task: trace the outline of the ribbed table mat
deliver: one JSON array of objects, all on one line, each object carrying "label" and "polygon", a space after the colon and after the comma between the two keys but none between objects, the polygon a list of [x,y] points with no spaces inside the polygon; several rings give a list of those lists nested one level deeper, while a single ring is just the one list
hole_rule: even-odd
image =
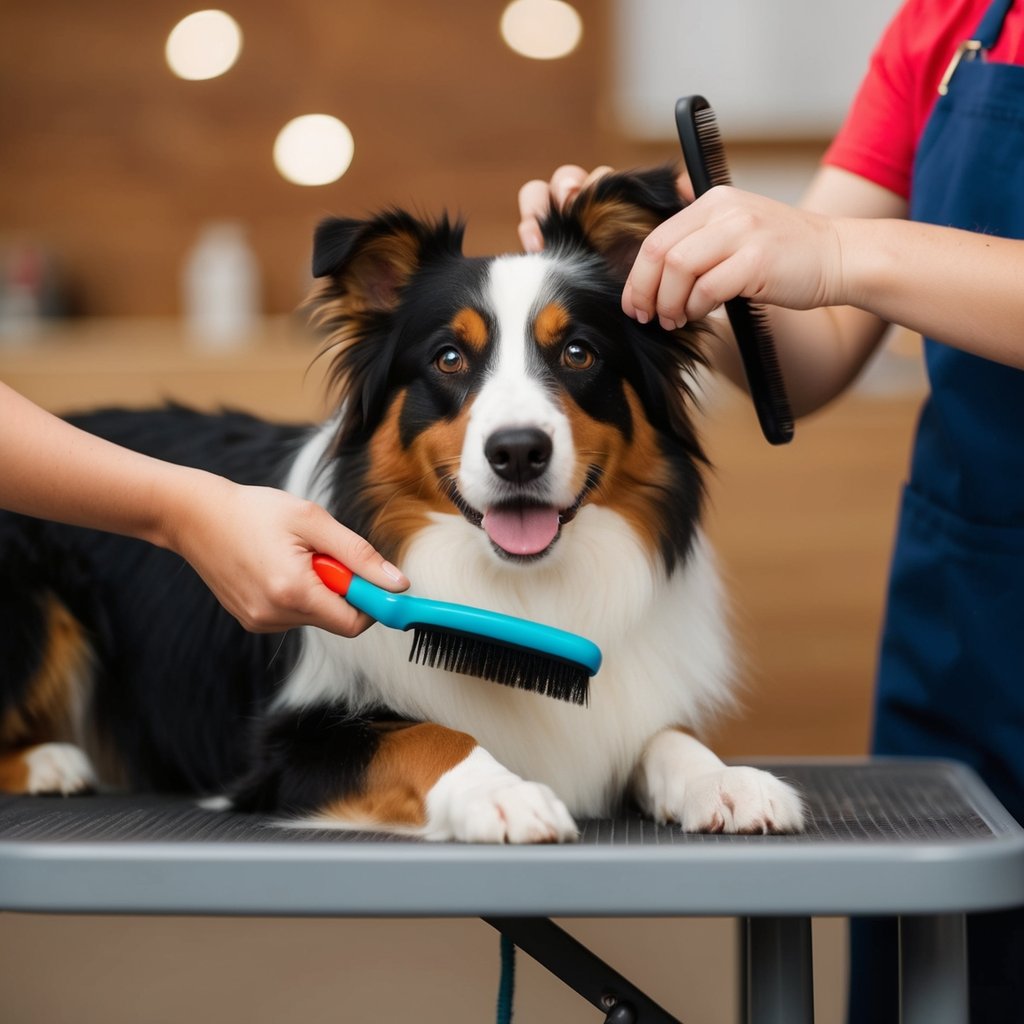
[{"label": "ribbed table mat", "polygon": [[[949,767],[942,764],[886,762],[847,765],[813,764],[770,764],[770,770],[795,784],[805,798],[809,814],[806,832],[792,836],[743,836],[686,834],[676,826],[660,826],[635,814],[624,814],[612,819],[581,822],[581,843],[603,845],[667,845],[692,844],[949,841],[994,837],[993,828],[973,805]],[[333,843],[374,842],[407,843],[416,841],[380,833],[309,829],[282,829],[263,816],[203,810],[188,798],[145,795],[92,795],[68,798],[0,796],[0,841],[67,842],[156,842],[209,843],[258,842]]]}]

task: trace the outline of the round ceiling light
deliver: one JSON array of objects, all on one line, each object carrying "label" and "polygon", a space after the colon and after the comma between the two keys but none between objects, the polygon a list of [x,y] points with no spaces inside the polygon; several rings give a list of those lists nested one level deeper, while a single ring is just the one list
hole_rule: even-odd
[{"label": "round ceiling light", "polygon": [[533,59],[548,60],[564,57],[576,48],[582,35],[582,20],[574,7],[562,0],[514,0],[504,9],[500,25],[501,35],[509,47],[519,54]]},{"label": "round ceiling light", "polygon": [[220,10],[202,10],[189,15],[176,24],[168,37],[165,49],[166,60],[172,71],[181,78],[189,80],[206,80],[222,75],[234,65],[241,51],[242,35],[239,25],[230,15]]},{"label": "round ceiling light", "polygon": [[324,114],[308,114],[293,119],[281,129],[274,144],[273,157],[276,168],[285,179],[297,185],[314,186],[328,184],[339,179],[348,169],[354,154],[354,140],[348,127],[337,118]]}]

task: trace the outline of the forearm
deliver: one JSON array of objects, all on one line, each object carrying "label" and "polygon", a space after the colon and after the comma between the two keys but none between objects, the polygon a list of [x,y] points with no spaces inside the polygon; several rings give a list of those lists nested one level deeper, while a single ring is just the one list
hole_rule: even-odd
[{"label": "forearm", "polygon": [[175,520],[174,510],[196,500],[215,500],[216,487],[226,483],[208,473],[164,463],[89,435],[34,405],[4,385],[0,386],[0,506],[22,513],[136,537],[167,547],[174,544],[169,524]]},{"label": "forearm", "polygon": [[[790,401],[797,416],[813,411],[839,395],[859,374],[889,324],[896,324],[976,355],[1024,369],[1024,242],[897,219],[849,218],[835,221],[842,252],[842,272],[830,300],[849,304],[799,310],[769,307],[769,316]],[[721,368],[741,387],[744,380],[734,344],[724,347]]]},{"label": "forearm", "polygon": [[955,229],[899,220],[836,220],[842,252],[841,299],[882,318],[971,353],[1024,369],[1024,242]]}]

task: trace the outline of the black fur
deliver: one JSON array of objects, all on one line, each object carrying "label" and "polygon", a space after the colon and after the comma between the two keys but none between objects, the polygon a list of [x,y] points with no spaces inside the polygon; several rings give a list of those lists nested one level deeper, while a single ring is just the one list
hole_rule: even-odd
[{"label": "black fur", "polygon": [[360,792],[364,774],[379,745],[379,734],[367,718],[349,716],[342,707],[320,705],[296,711],[268,715],[256,730],[252,768],[233,789],[233,805],[243,811],[301,814]]},{"label": "black fur", "polygon": [[[220,605],[188,564],[174,554],[132,539],[0,513],[0,605],[6,613],[0,634],[0,709],[15,704],[43,645],[37,610],[51,593],[84,625],[95,653],[95,727],[116,754],[133,786],[173,791],[209,792],[243,771],[250,756],[248,729],[264,710],[271,693],[290,663],[281,636],[248,634]],[[110,411],[72,418],[77,425],[118,443],[175,462],[188,462],[243,483],[281,484],[286,464],[307,429],[268,424],[239,413],[208,416],[178,407],[146,412]]]}]

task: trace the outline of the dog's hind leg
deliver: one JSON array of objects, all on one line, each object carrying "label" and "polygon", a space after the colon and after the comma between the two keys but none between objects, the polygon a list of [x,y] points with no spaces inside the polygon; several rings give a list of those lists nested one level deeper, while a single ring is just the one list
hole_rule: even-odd
[{"label": "dog's hind leg", "polygon": [[437,840],[527,843],[569,841],[577,835],[575,825],[561,801],[546,786],[524,781],[502,766],[467,734],[432,723],[374,722],[346,716],[334,706],[290,710],[277,716],[266,729],[258,766],[234,793],[231,804],[238,809],[279,813],[294,827],[337,828],[393,832]]},{"label": "dog's hind leg", "polygon": [[8,580],[0,597],[0,620],[4,626],[0,643],[0,791],[9,793],[68,794],[92,790],[97,779],[86,754],[72,742],[76,738],[89,683],[92,655],[86,630],[65,606],[50,590],[15,591]]},{"label": "dog's hind leg", "polygon": [[97,781],[91,764],[85,753],[74,744],[50,742],[0,752],[0,792],[24,794],[42,794],[71,795],[94,790]]}]

